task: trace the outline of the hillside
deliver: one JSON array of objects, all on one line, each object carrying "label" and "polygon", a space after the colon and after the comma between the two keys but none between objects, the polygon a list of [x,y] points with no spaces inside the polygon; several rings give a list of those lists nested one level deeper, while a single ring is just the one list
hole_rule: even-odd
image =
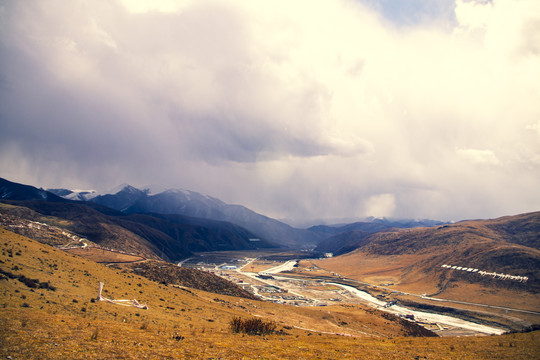
[{"label": "hillside", "polygon": [[155,259],[176,260],[190,256],[191,251],[234,250],[273,246],[265,241],[254,242],[250,241],[255,235],[244,229],[229,223],[182,217],[173,217],[145,215],[126,215],[111,209],[94,204],[88,207],[87,203],[73,202],[51,202],[38,200],[16,201],[6,201],[0,208],[0,212],[24,219],[39,221],[44,223],[57,224],[63,228],[87,239],[100,246],[111,249],[118,249],[126,252],[138,254],[146,258]]},{"label": "hillside", "polygon": [[[419,338],[403,337],[409,331],[399,322],[373,309],[345,305],[328,307],[323,309],[282,306],[270,303],[176,287],[152,281],[133,273],[103,266],[4,230],[0,228],[0,329],[0,356],[4,358],[47,359],[67,358],[74,359],[116,358],[120,359],[221,358],[231,359],[270,358],[280,359],[343,358],[427,358],[452,359],[463,357],[472,359],[497,358],[531,359],[539,356],[537,344],[540,339],[540,332],[471,338]],[[250,336],[232,333],[229,327],[232,317],[250,318],[255,317],[277,323],[276,332],[265,336]],[[121,306],[103,301],[96,301],[99,282],[104,282],[103,296],[110,299],[137,299],[139,303],[148,305],[146,310],[130,306]],[[337,332],[350,334],[355,336],[330,335]]]},{"label": "hillside", "polygon": [[94,197],[90,201],[99,204],[104,205],[129,214],[140,213],[174,214],[230,222],[245,228],[262,238],[282,246],[299,247],[312,247],[322,238],[319,234],[306,230],[294,228],[286,224],[255,212],[243,206],[227,204],[221,200],[195,192],[186,190],[169,190],[155,194],[126,185],[120,190],[114,194],[107,194]]},{"label": "hillside", "polygon": [[[538,242],[540,237],[540,212],[536,212],[490,220],[481,220],[469,221],[429,228],[405,229],[391,229],[366,236],[366,234],[349,233],[348,246],[356,248],[353,252],[334,258],[319,262],[319,266],[339,273],[345,276],[377,284],[382,283],[392,283],[395,289],[461,300],[488,299],[498,304],[514,303],[519,306],[533,310],[538,309],[537,295],[540,291],[540,251]],[[450,265],[456,268],[441,267],[442,265]]]},{"label": "hillside", "polygon": [[375,233],[392,229],[401,229],[425,227],[431,227],[440,225],[444,225],[447,223],[433,220],[414,220],[408,219],[394,220],[383,218],[370,218],[369,221],[356,222],[344,225],[334,226],[330,226],[320,225],[309,228],[310,231],[326,235],[326,238],[319,243],[315,250],[324,253],[332,253],[335,255],[340,255],[351,251],[359,247],[359,242],[370,235]]},{"label": "hillside", "polygon": [[50,192],[27,185],[20,184],[12,182],[2,178],[0,178],[0,199],[21,200],[33,200],[38,199],[52,201],[57,201],[61,202],[66,200]]},{"label": "hillside", "polygon": [[[375,233],[375,231],[361,231],[355,230],[340,233],[336,235],[330,237],[324,240],[319,243],[315,250],[322,253],[331,253],[335,256],[341,255],[347,253],[356,249],[361,246],[361,241],[369,237]],[[383,231],[384,229],[378,230]]]},{"label": "hillside", "polygon": [[[174,240],[181,241],[184,248],[190,252],[194,252],[236,250],[242,250],[277,247],[277,246],[263,239],[258,238],[255,234],[246,229],[234,224],[228,222],[177,215],[149,214],[133,214],[120,217],[119,223],[124,227],[138,234],[139,234],[138,226],[142,224],[157,230],[167,235]],[[257,242],[252,240],[257,238]]]},{"label": "hillside", "polygon": [[184,268],[168,263],[160,261],[148,261],[140,263],[129,263],[124,265],[120,265],[122,269],[129,270],[136,274],[157,282],[168,285],[173,285],[197,289],[224,295],[239,297],[255,300],[258,299],[250,293],[231,282],[208,272],[190,268]]},{"label": "hillside", "polygon": [[364,220],[345,224],[335,225],[315,225],[307,229],[311,231],[325,234],[331,236],[343,233],[355,231],[360,231],[373,233],[376,232],[391,228],[405,228],[428,227],[447,224],[444,222],[425,219],[420,220],[416,219],[399,219],[377,218],[369,217]]}]

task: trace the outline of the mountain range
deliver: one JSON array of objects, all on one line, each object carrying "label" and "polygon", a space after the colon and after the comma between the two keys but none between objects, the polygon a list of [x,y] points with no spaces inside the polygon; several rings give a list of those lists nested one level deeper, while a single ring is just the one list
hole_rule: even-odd
[{"label": "mountain range", "polygon": [[318,233],[302,229],[296,229],[287,224],[257,213],[243,206],[227,204],[218,199],[192,191],[173,189],[153,194],[147,189],[141,190],[129,185],[124,185],[111,194],[98,194],[94,192],[75,192],[65,189],[50,189],[49,191],[59,196],[82,199],[120,211],[126,214],[146,213],[159,214],[173,214],[229,222],[243,227],[254,233],[258,237],[267,240],[280,246],[300,248],[313,248],[324,236]]},{"label": "mountain range", "polygon": [[186,216],[230,222],[241,226],[251,231],[259,236],[280,246],[299,248],[313,248],[323,240],[336,235],[353,231],[363,231],[371,233],[391,228],[409,228],[441,225],[446,223],[440,221],[425,219],[405,219],[367,218],[363,221],[338,225],[319,225],[304,229],[295,228],[283,222],[257,213],[241,205],[232,205],[210,196],[183,189],[173,189],[157,192],[147,188],[139,189],[127,184],[123,184],[106,193],[100,193],[90,190],[47,189],[48,191],[67,199],[88,201],[120,211],[126,214],[144,213],[161,214],[177,214]]},{"label": "mountain range", "polygon": [[322,240],[318,245],[315,250],[320,252],[329,253],[336,255],[340,255],[352,251],[357,248],[357,243],[362,239],[378,232],[390,229],[402,229],[428,227],[447,224],[446,222],[424,219],[420,220],[416,219],[405,219],[391,220],[384,218],[368,218],[367,221],[356,222],[348,224],[335,226],[321,225],[310,227],[309,230],[318,233],[326,235],[326,239]]},{"label": "mountain range", "polygon": [[[64,189],[45,190],[0,179],[0,195],[2,202],[11,205],[2,207],[2,211],[36,220],[46,217],[64,225],[67,229],[103,246],[136,253],[148,258],[162,258],[171,262],[188,257],[194,252],[282,247],[295,248],[315,248],[316,252],[343,255],[332,261],[344,264],[354,258],[354,268],[359,270],[365,263],[364,258],[378,258],[380,262],[414,257],[416,262],[402,266],[408,270],[398,276],[402,280],[419,270],[422,274],[419,278],[429,275],[439,292],[449,282],[439,262],[466,264],[488,271],[529,277],[528,289],[537,289],[540,264],[540,246],[538,242],[540,231],[540,212],[493,220],[466,221],[453,224],[430,220],[396,220],[370,218],[365,221],[333,226],[321,225],[305,229],[296,229],[284,223],[254,212],[240,205],[231,205],[213,197],[186,190],[168,190],[156,193],[124,184],[108,194],[91,191],[72,191]],[[513,286],[522,286],[508,281]],[[503,283],[494,282],[498,287]]]},{"label": "mountain range", "polygon": [[68,200],[45,190],[0,179],[0,197],[5,205],[0,208],[0,214],[13,216],[24,219],[46,223],[56,224],[103,247],[136,253],[147,258],[162,258],[169,261],[174,261],[191,256],[195,251],[241,250],[274,247],[278,246],[243,228],[229,222],[206,219],[174,214],[128,214],[93,202]]}]

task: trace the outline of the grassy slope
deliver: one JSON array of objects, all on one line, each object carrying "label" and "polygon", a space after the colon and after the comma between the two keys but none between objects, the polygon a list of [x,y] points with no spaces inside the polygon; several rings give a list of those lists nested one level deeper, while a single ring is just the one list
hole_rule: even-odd
[{"label": "grassy slope", "polygon": [[[344,276],[376,284],[393,283],[395,289],[420,294],[425,293],[445,298],[465,301],[484,302],[495,305],[508,306],[531,310],[539,310],[538,293],[540,289],[540,251],[538,247],[538,234],[540,230],[540,213],[531,213],[487,221],[468,221],[446,226],[401,230],[393,230],[372,235],[368,241],[362,239],[362,244],[356,251],[317,263],[321,267],[339,273]],[[477,274],[440,268],[442,264],[447,264],[477,268],[485,271],[516,275],[526,276],[530,279],[525,283],[509,280],[501,281],[488,276],[484,277]]]},{"label": "grassy slope", "polygon": [[227,295],[255,300],[258,300],[255,296],[233,283],[209,272],[199,270],[190,268],[182,268],[170,263],[159,261],[144,261],[146,262],[118,265],[123,269],[135,272],[136,274],[157,282],[164,284],[176,285],[191,288]]},{"label": "grassy slope", "polygon": [[[19,205],[0,203],[0,216],[4,222],[13,223],[20,223],[24,225],[22,229],[17,229],[24,235],[48,244],[65,244],[65,238],[54,234],[55,229],[49,228],[45,234],[45,227],[39,231],[35,229],[29,230],[26,226],[28,221],[36,221],[60,228],[84,237],[103,247],[121,249],[127,252],[133,252],[151,259],[159,259],[160,249],[143,238],[113,223],[103,214],[87,206],[76,204],[51,203],[35,201],[19,202]],[[25,206],[33,203],[37,210],[41,207],[51,207],[55,211],[47,210],[48,216]],[[61,213],[69,208],[71,210],[62,215]]]},{"label": "grassy slope", "polygon": [[162,258],[173,261],[190,256],[192,251],[207,251],[245,249],[251,249],[257,247],[268,247],[273,246],[265,241],[260,241],[255,244],[247,239],[257,237],[247,230],[231,223],[173,215],[145,214],[137,214],[127,215],[93,203],[53,202],[32,200],[28,201],[9,201],[5,203],[0,203],[0,213],[7,215],[15,215],[25,219],[32,219],[47,218],[57,223],[64,222],[68,230],[81,235],[102,246],[136,253],[147,258],[157,259]]},{"label": "grassy slope", "polygon": [[[320,358],[334,359],[353,358],[409,358],[420,357],[444,359],[512,358],[517,359],[539,358],[540,332],[496,337],[464,338],[412,338],[394,337],[404,330],[395,322],[385,319],[376,311],[357,307],[339,306],[325,309],[286,307],[273,304],[192,290],[188,291],[153,282],[130,273],[125,273],[58,250],[4,230],[0,228],[0,268],[5,271],[50,283],[56,290],[30,288],[17,279],[0,279],[0,356],[25,359],[80,358],[166,359],[179,358],[222,358],[231,359],[254,358],[280,359],[287,358],[305,359]],[[278,329],[286,332],[263,337],[233,334],[227,329],[231,316],[245,316],[256,315],[278,322]],[[135,298],[149,305],[148,310],[90,301],[97,296],[97,285],[100,280],[105,282],[104,296],[115,299]],[[322,334],[300,330],[296,326],[335,332],[340,329],[337,324],[346,322],[347,326],[340,331],[359,334],[360,329],[371,335],[363,337],[350,337]]]}]

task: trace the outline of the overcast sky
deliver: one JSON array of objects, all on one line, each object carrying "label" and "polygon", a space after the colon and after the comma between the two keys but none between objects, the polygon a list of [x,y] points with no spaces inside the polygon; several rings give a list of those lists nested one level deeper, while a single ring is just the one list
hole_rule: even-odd
[{"label": "overcast sky", "polygon": [[451,1],[447,0],[168,0],[69,1],[61,0],[23,1],[0,0],[0,177],[40,187],[58,187],[106,190],[124,182],[139,187],[150,184],[193,190],[244,206],[274,218],[297,220],[376,216],[454,220],[494,217],[540,210],[540,0]]}]

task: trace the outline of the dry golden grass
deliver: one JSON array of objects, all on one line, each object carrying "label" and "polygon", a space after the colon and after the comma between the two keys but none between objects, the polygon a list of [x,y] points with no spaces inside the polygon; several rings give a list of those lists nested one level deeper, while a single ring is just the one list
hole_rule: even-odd
[{"label": "dry golden grass", "polygon": [[[372,255],[359,251],[326,260],[314,261],[313,264],[330,271],[338,272],[348,278],[375,285],[382,286],[388,290],[370,287],[368,291],[374,295],[378,294],[385,295],[386,301],[395,300],[406,302],[411,306],[416,304],[457,309],[458,313],[465,311],[467,315],[477,321],[490,322],[506,328],[520,330],[536,324],[540,324],[540,315],[536,313],[513,311],[495,308],[493,306],[507,307],[538,312],[540,308],[540,299],[537,294],[531,292],[517,291],[508,289],[487,287],[480,283],[475,284],[462,281],[456,281],[446,284],[444,288],[431,277],[427,276],[417,264],[422,263],[424,255]],[[424,299],[417,296],[402,295],[390,292],[393,290],[419,295],[426,294],[457,302],[443,302]],[[491,307],[466,304],[461,302],[491,305]]]},{"label": "dry golden grass", "polygon": [[146,259],[141,256],[125,254],[100,248],[90,247],[85,248],[76,248],[67,250],[69,253],[83,257],[87,259],[95,262],[112,263],[116,262],[120,263],[142,261]]},{"label": "dry golden grass", "polygon": [[540,355],[538,347],[540,336],[539,332],[493,337],[467,338],[355,338],[307,333],[291,330],[290,335],[276,334],[263,337],[238,334],[233,334],[228,331],[202,327],[185,331],[180,327],[164,327],[151,323],[141,324],[119,318],[115,320],[84,319],[74,316],[58,315],[54,316],[29,309],[2,312],[2,333],[0,356],[13,358],[38,359],[68,358],[73,359],[175,359],[179,358],[206,359],[214,358],[229,359],[317,359],[424,359],[535,359]]},{"label": "dry golden grass", "polygon": [[[407,338],[397,336],[405,330],[398,324],[381,317],[377,311],[363,307],[343,305],[324,308],[292,307],[192,290],[180,289],[150,281],[136,275],[109,268],[0,229],[0,268],[6,272],[51,283],[57,290],[30,288],[15,278],[0,279],[0,358],[25,359],[183,359],[250,359],[254,358],[273,359],[404,359],[408,358],[449,359],[531,359],[540,357],[540,332],[492,337],[462,338]],[[235,316],[249,317],[257,316],[278,323],[277,333],[261,337],[231,333],[228,322]],[[105,282],[104,296],[114,299],[136,299],[150,307],[146,310],[95,301],[99,281]],[[323,331],[348,333],[359,337],[322,334]],[[316,330],[310,332],[297,327]]]},{"label": "dry golden grass", "polygon": [[517,291],[501,288],[494,288],[486,287],[482,283],[452,282],[442,289],[439,284],[433,277],[427,276],[419,264],[428,259],[429,255],[378,255],[368,254],[360,251],[356,251],[342,256],[323,260],[313,261],[313,264],[327,271],[340,273],[345,277],[376,285],[393,284],[386,286],[395,290],[418,294],[434,294],[438,297],[452,300],[465,301],[501,306],[506,306],[520,309],[536,311],[540,308],[540,301],[537,294],[531,292]]}]

